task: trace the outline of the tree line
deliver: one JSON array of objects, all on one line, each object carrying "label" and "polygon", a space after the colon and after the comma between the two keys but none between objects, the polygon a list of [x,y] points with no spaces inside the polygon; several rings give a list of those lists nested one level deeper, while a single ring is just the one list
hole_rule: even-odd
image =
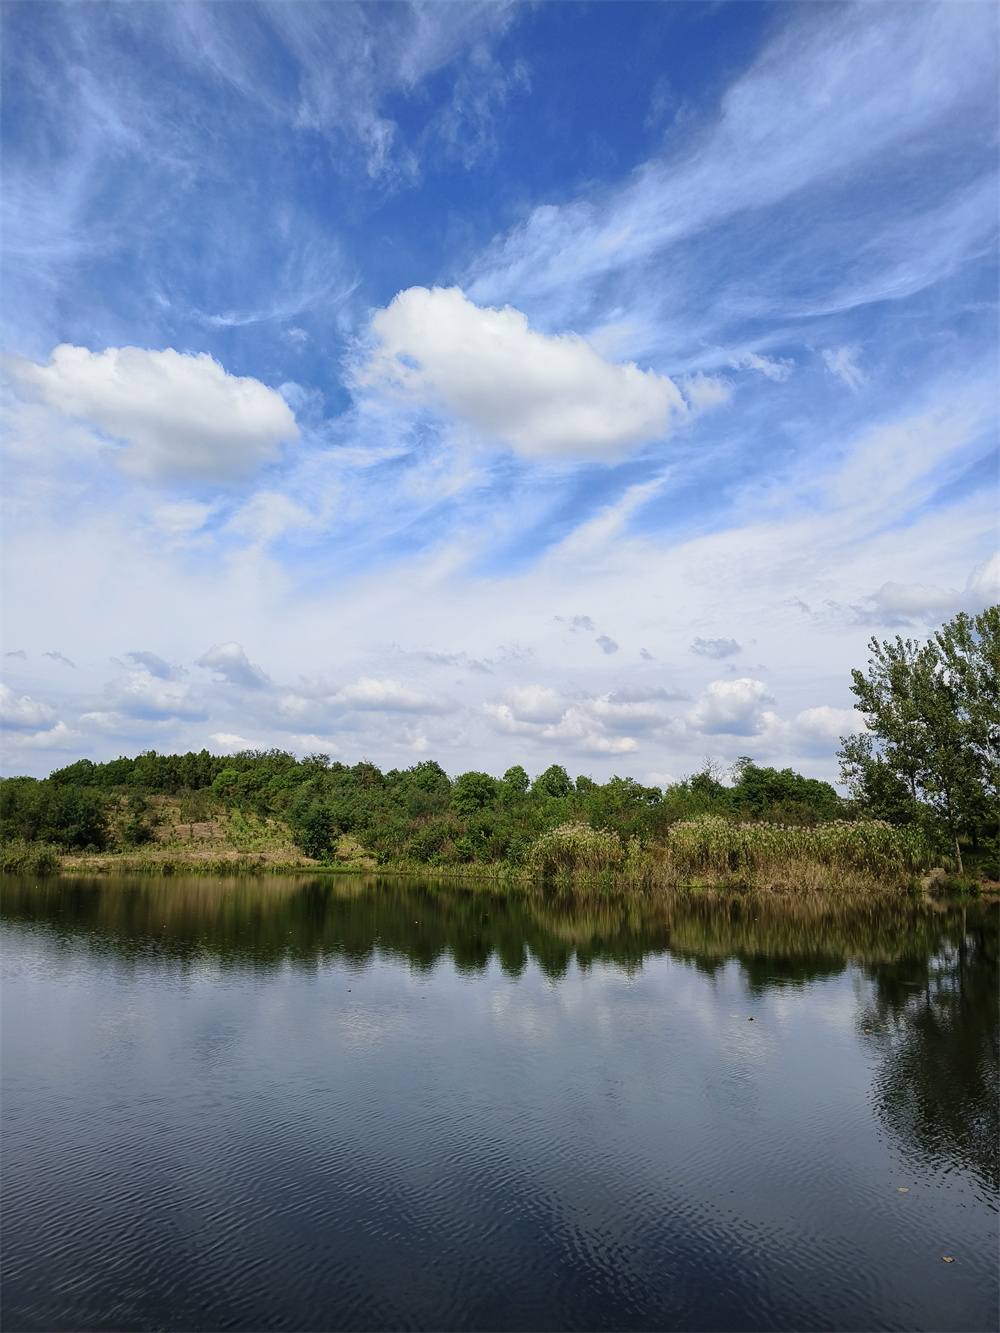
[{"label": "tree line", "polygon": [[814,825],[841,819],[879,819],[895,825],[916,824],[952,849],[962,871],[962,856],[996,855],[998,775],[1000,607],[976,617],[958,616],[925,642],[872,640],[868,671],[854,671],[852,689],[869,730],[842,740],[842,775],[851,795],[843,799],[829,783],[757,764],[745,755],[724,775],[708,763],[700,773],[660,789],[618,775],[603,784],[554,764],[532,779],[520,764],[498,777],[474,770],[452,778],[432,759],[384,772],[366,759],[351,766],[317,753],[300,758],[280,750],[249,750],[227,757],[198,752],[168,756],[152,751],[103,763],[82,759],[40,780],[18,776],[0,782],[0,838],[52,844],[63,849],[133,848],[153,839],[156,796],[177,799],[183,821],[236,811],[282,822],[304,854],[322,861],[346,833],[382,866],[401,861],[436,866],[476,862],[525,864],[536,839],[564,824],[588,825],[646,845],[664,842],[672,824],[709,814],[736,822]]}]

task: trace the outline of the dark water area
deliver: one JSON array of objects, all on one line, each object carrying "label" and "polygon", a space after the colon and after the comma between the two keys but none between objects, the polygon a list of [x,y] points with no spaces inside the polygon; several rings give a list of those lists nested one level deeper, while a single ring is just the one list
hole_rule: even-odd
[{"label": "dark water area", "polygon": [[996,907],[844,902],[515,896],[380,878],[219,881],[178,877],[168,881],[6,880],[3,885],[2,1316],[4,1330],[428,1329],[993,1330],[998,1326],[998,935]]}]

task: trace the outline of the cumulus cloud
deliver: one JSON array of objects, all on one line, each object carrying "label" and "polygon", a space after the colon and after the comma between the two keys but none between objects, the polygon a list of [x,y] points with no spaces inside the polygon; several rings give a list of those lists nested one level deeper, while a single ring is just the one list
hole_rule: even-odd
[{"label": "cumulus cloud", "polygon": [[74,669],[76,669],[76,664],[59,651],[45,651],[42,655]]},{"label": "cumulus cloud", "polygon": [[864,730],[865,725],[860,713],[853,709],[844,709],[824,705],[799,712],[787,727],[789,734],[788,739],[793,750],[813,754],[828,754],[839,748],[840,737]]},{"label": "cumulus cloud", "polygon": [[[155,673],[144,665],[105,687],[104,696],[115,712],[125,718],[158,721],[173,719],[202,720],[207,716],[205,709],[189,695],[188,688],[170,675]],[[152,654],[129,654],[134,657],[149,656],[157,663],[161,661]],[[170,668],[163,664],[169,673]]]},{"label": "cumulus cloud", "polygon": [[692,653],[714,659],[720,659],[737,654],[741,651],[741,645],[734,639],[717,638],[713,639],[707,639],[696,637],[689,648]]},{"label": "cumulus cloud", "polygon": [[[296,687],[269,687],[258,694],[259,704],[247,699],[243,709],[251,708],[258,727],[278,726],[300,734],[313,733],[330,735],[333,730],[356,730],[359,724],[356,714],[408,714],[422,716],[447,714],[455,711],[454,703],[390,678],[359,677],[355,681],[339,686],[317,679],[303,681]],[[361,722],[362,730],[369,725]]]},{"label": "cumulus cloud", "polygon": [[264,671],[250,662],[242,646],[238,643],[231,641],[215,645],[196,661],[196,665],[214,671],[227,682],[243,688],[256,690],[268,687],[271,683],[270,679]]},{"label": "cumulus cloud", "polygon": [[637,735],[655,732],[669,721],[657,704],[673,696],[661,689],[622,691],[568,701],[550,687],[534,685],[507,688],[498,701],[484,703],[483,712],[497,732],[532,738],[542,744],[562,747],[574,753],[597,755],[629,754],[638,748]]},{"label": "cumulus cloud", "polygon": [[885,582],[877,592],[868,597],[869,606],[856,608],[861,623],[894,626],[905,626],[915,622],[948,618],[963,610],[974,615],[1000,599],[1000,550],[975,567],[969,575],[964,590],[951,589],[932,584]]},{"label": "cumulus cloud", "polygon": [[126,473],[146,481],[185,479],[222,482],[244,476],[278,456],[278,444],[298,437],[294,414],[280,394],[252,378],[231,376],[209,354],[183,354],[171,349],[152,351],[134,347],[110,348],[98,353],[64,343],[54,349],[48,366],[19,361],[13,368],[18,379],[46,403],[69,416],[87,420],[100,431],[125,442],[116,459]]},{"label": "cumulus cloud", "polygon": [[774,701],[766,683],[744,676],[735,680],[710,682],[702,696],[684,717],[687,728],[706,735],[724,734],[742,736],[758,735],[777,720],[775,714],[764,710],[763,705]]},{"label": "cumulus cloud", "polygon": [[47,726],[51,727],[56,721],[56,713],[51,707],[26,695],[16,696],[6,683],[0,683],[0,721],[4,727],[16,730],[37,731]]},{"label": "cumulus cloud", "polygon": [[152,652],[142,651],[133,651],[125,654],[138,668],[144,668],[153,676],[161,680],[177,680],[183,673],[182,669],[173,666]]},{"label": "cumulus cloud", "polygon": [[252,743],[245,738],[238,734],[232,733],[217,732],[210,735],[209,739],[222,749],[232,752],[253,748]]},{"label": "cumulus cloud", "polygon": [[16,746],[22,749],[28,749],[66,751],[78,751],[84,738],[80,733],[71,729],[63,722],[59,721],[52,728],[31,733],[22,734],[17,737]]},{"label": "cumulus cloud", "polygon": [[556,690],[538,685],[512,687],[502,692],[502,705],[515,720],[536,723],[549,723],[557,721],[562,717],[566,706],[562,698]]},{"label": "cumulus cloud", "polygon": [[666,436],[677,418],[686,415],[687,405],[674,381],[631,364],[617,365],[605,361],[586,340],[574,334],[547,336],[530,329],[525,315],[509,306],[499,309],[476,307],[459,288],[413,287],[399,293],[388,307],[375,313],[370,329],[382,342],[358,377],[361,384],[377,387],[402,399],[443,404],[455,417],[529,457],[555,455],[612,459],[641,444]]},{"label": "cumulus cloud", "polygon": [[600,646],[605,654],[613,654],[619,651],[619,644],[607,635],[600,635],[596,641]]}]

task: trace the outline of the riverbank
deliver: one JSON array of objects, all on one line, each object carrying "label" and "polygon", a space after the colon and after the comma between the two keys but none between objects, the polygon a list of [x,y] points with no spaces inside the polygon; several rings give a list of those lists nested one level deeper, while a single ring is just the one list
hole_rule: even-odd
[{"label": "riverbank", "polygon": [[[233,849],[211,853],[197,848],[162,846],[140,852],[66,853],[50,846],[34,844],[5,845],[0,856],[0,868],[5,874],[104,878],[197,876],[218,878],[314,875],[332,877],[384,874],[411,879],[433,879],[467,888],[506,892],[546,883],[559,889],[654,895],[670,892],[761,892],[779,895],[906,895],[927,898],[967,897],[998,901],[1000,883],[978,876],[959,876],[949,869],[892,855],[853,827],[838,839],[835,831],[783,829],[730,829],[728,836],[711,827],[680,828],[671,844],[624,848],[620,854],[594,831],[571,826],[553,831],[522,866],[503,861],[432,866],[404,859],[380,865],[355,845],[344,849],[344,854],[322,861],[273,849],[254,853]],[[594,852],[593,843],[605,846],[605,856]]]}]

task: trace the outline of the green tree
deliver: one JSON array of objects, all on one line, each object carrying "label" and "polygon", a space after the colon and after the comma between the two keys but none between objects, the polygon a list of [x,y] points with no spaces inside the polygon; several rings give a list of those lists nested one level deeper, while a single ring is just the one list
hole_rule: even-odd
[{"label": "green tree", "polygon": [[973,618],[960,613],[925,643],[897,636],[894,642],[872,640],[867,673],[854,669],[852,689],[869,734],[842,739],[841,772],[853,795],[878,814],[895,814],[897,821],[929,815],[948,832],[962,874],[961,835],[969,835],[976,846],[980,829],[995,810],[998,793],[998,734],[1000,727],[997,681],[1000,658],[1000,608],[994,607]]},{"label": "green tree", "polygon": [[315,801],[303,813],[298,823],[295,834],[297,844],[306,855],[319,860],[327,855],[331,849],[334,835],[334,817],[331,809]]},{"label": "green tree", "polygon": [[552,797],[561,798],[569,796],[573,791],[573,785],[565,768],[559,765],[552,765],[543,773],[537,777],[532,785],[532,792]]},{"label": "green tree", "polygon": [[471,771],[461,775],[456,779],[452,792],[450,806],[455,813],[461,816],[469,816],[493,804],[498,795],[499,785],[493,777],[483,772]]}]

